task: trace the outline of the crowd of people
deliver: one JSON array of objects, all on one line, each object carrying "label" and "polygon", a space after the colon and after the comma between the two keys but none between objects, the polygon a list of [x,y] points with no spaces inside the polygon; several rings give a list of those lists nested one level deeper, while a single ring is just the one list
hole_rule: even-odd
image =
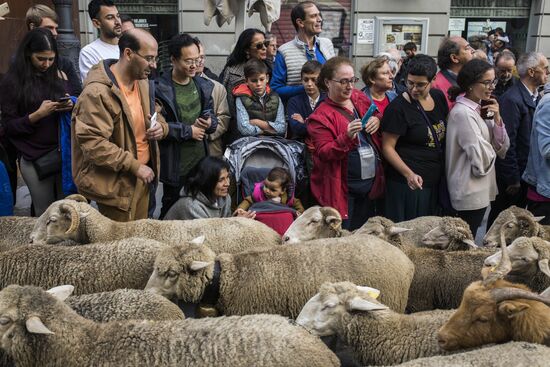
[{"label": "crowd of people", "polygon": [[[292,178],[284,168],[270,171],[241,205],[231,201],[230,167],[223,157],[225,147],[243,136],[277,137],[305,143],[310,179],[305,207],[316,204],[337,208],[343,219],[344,227],[353,231],[373,215],[383,215],[397,222],[427,215],[451,215],[463,218],[475,234],[490,205],[489,226],[501,210],[516,204],[550,220],[550,174],[549,165],[550,117],[548,97],[542,98],[550,71],[546,57],[538,52],[516,53],[502,29],[468,40],[455,36],[443,38],[436,59],[419,53],[414,42],[406,43],[403,53],[393,48],[381,53],[361,68],[362,90],[354,88],[358,81],[352,61],[337,55],[330,39],[321,37],[323,19],[314,1],[304,1],[292,8],[291,17],[297,36],[277,48],[277,38],[256,28],[242,31],[219,77],[206,67],[205,47],[198,38],[182,32],[167,43],[171,68],[158,73],[158,42],[149,32],[135,27],[130,17],[121,17],[112,0],[91,0],[87,9],[100,38],[81,49],[78,71],[69,60],[60,56],[56,45],[57,14],[44,5],[34,5],[26,15],[29,31],[21,42],[0,88],[2,162],[10,173],[13,188],[16,162],[31,194],[34,214],[41,215],[50,204],[66,195],[62,153],[69,148],[70,168],[76,191],[97,204],[101,213],[120,222],[150,217],[156,205],[155,192],[159,181],[163,183],[161,218],[184,219],[237,216],[256,217],[250,206],[256,201],[272,201],[295,208],[297,216],[305,209],[294,194]],[[70,132],[61,128],[60,120],[70,118]]]}]

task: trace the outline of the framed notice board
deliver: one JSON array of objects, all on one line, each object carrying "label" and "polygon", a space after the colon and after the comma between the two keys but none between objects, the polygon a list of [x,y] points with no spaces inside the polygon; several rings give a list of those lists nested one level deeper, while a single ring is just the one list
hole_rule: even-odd
[{"label": "framed notice board", "polygon": [[389,48],[395,48],[401,51],[406,43],[411,42],[415,43],[419,52],[426,54],[427,50],[428,36],[429,18],[406,18],[384,17],[375,17],[375,34],[374,53],[375,55]]}]

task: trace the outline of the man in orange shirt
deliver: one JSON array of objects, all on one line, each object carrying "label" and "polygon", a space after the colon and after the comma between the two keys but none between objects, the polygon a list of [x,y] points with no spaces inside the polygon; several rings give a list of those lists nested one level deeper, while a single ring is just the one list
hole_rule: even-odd
[{"label": "man in orange shirt", "polygon": [[80,193],[89,199],[97,202],[100,212],[109,218],[119,221],[126,221],[147,218],[149,195],[149,184],[157,180],[159,169],[159,154],[157,140],[162,139],[168,132],[168,126],[159,114],[156,123],[150,120],[154,110],[154,91],[150,90],[155,85],[147,79],[152,69],[156,67],[158,48],[157,42],[152,35],[142,29],[133,29],[123,34],[119,41],[120,60],[105,60],[92,68],[87,78],[85,87],[73,111],[72,132],[72,163],[73,177]]}]

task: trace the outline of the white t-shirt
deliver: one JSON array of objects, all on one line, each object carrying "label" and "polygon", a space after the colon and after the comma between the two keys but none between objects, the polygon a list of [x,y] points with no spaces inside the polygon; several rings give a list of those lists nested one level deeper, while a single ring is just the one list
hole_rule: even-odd
[{"label": "white t-shirt", "polygon": [[105,42],[99,38],[94,41],[81,49],[79,57],[79,66],[81,78],[83,82],[86,78],[88,73],[91,68],[102,60],[111,59],[119,59],[120,55],[118,45],[109,44]]}]

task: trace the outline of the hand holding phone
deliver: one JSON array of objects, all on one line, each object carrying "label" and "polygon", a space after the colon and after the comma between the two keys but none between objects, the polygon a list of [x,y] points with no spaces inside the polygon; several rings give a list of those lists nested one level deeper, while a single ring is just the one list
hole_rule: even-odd
[{"label": "hand holding phone", "polygon": [[59,97],[61,98],[56,99],[56,102],[61,103],[65,103],[70,100],[71,100],[71,97],[67,96],[62,96],[64,97]]},{"label": "hand holding phone", "polygon": [[150,122],[151,120],[150,128],[153,128],[157,123],[157,112],[155,112],[151,117]]},{"label": "hand holding phone", "polygon": [[371,103],[370,107],[369,108],[363,117],[361,121],[361,125],[362,129],[364,129],[368,121],[373,115],[377,109],[377,105],[376,107],[375,103]]},{"label": "hand holding phone", "polygon": [[491,96],[491,99],[483,100],[482,99],[480,103],[481,107],[480,116],[484,119],[492,119],[494,116],[494,112],[489,110],[488,108],[484,108],[484,106],[486,106],[491,105],[495,103],[495,100],[493,100],[494,96]]}]

